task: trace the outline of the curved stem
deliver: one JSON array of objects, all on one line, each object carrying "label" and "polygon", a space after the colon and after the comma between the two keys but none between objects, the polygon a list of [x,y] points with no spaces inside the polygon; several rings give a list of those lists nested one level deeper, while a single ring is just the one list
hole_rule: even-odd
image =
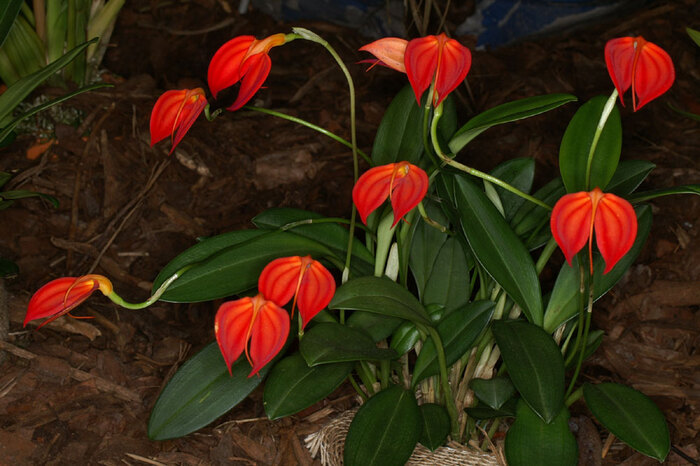
[{"label": "curved stem", "polygon": [[583,396],[583,391],[582,387],[580,387],[565,399],[565,407],[569,407],[575,402]]},{"label": "curved stem", "polygon": [[615,106],[615,102],[618,96],[617,88],[615,88],[606,102],[604,106],[589,150],[587,161],[585,181],[585,186],[589,189],[593,189],[590,186],[590,178],[593,160],[596,149],[603,130],[611,112]]},{"label": "curved stem", "polygon": [[437,155],[444,163],[464,172],[488,181],[541,207],[551,211],[552,207],[540,200],[532,196],[521,191],[507,183],[493,176],[473,168],[460,163],[444,153],[439,146],[437,135],[437,125],[442,115],[442,103],[435,109],[431,129],[431,136],[433,147]]},{"label": "curved stem", "polygon": [[459,439],[459,428],[458,413],[452,392],[449,384],[449,380],[447,372],[446,359],[443,345],[440,337],[436,329],[432,327],[426,327],[435,345],[438,359],[440,374],[440,380],[441,386],[445,400],[445,404],[450,418],[451,426],[451,434],[454,439]]},{"label": "curved stem", "polygon": [[[334,140],[347,147],[352,149],[352,143],[346,140],[332,132],[300,118],[289,115],[269,109],[247,105],[243,108],[250,110],[284,119],[301,125],[314,130]],[[372,161],[368,155],[358,148],[357,151],[359,155],[363,157],[368,164],[373,165]]]},{"label": "curved stem", "polygon": [[582,340],[582,344],[579,350],[577,362],[571,381],[566,393],[565,398],[568,398],[574,387],[581,369],[587,346],[587,341],[589,333],[594,300],[593,281],[593,275],[589,275],[589,289],[588,304],[586,312],[585,321]]},{"label": "curved stem", "polygon": [[161,284],[161,285],[153,294],[149,299],[141,303],[130,303],[123,300],[120,296],[113,292],[107,296],[111,301],[124,308],[134,310],[142,309],[147,307],[159,300],[168,287],[193,265],[189,265],[180,269]]},{"label": "curved stem", "polygon": [[578,294],[579,300],[578,304],[579,312],[577,328],[577,334],[574,346],[566,359],[565,364],[568,365],[572,362],[578,350],[581,343],[581,338],[583,330],[585,313],[584,303],[585,283],[585,273],[583,264],[581,260],[579,260],[579,271],[580,279],[579,292]]},{"label": "curved stem", "polygon": [[549,240],[544,247],[535,265],[536,271],[538,275],[540,274],[546,265],[551,256],[557,248],[557,243],[553,237],[549,239]]}]

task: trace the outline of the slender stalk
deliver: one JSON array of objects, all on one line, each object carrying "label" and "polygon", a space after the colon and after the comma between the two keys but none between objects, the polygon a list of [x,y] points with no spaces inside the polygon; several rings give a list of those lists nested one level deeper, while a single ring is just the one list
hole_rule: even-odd
[{"label": "slender stalk", "polygon": [[570,406],[579,399],[583,396],[583,391],[582,387],[580,387],[565,399],[565,406],[569,407]]},{"label": "slender stalk", "polygon": [[437,135],[437,125],[442,115],[442,103],[435,109],[431,129],[431,136],[433,147],[437,155],[444,163],[464,172],[488,181],[541,207],[551,211],[552,207],[540,200],[519,190],[511,185],[493,176],[458,162],[443,152],[439,146]]},{"label": "slender stalk", "polygon": [[367,395],[361,388],[355,380],[351,373],[347,378],[351,384],[352,386],[358,394],[363,400],[363,401],[367,401],[369,399]]},{"label": "slender stalk", "polygon": [[557,244],[553,237],[549,239],[549,240],[543,249],[535,265],[536,271],[538,275],[540,274],[553,254],[557,247]]},{"label": "slender stalk", "polygon": [[445,404],[449,415],[451,427],[451,435],[454,439],[458,439],[459,435],[459,429],[458,414],[456,406],[449,382],[447,371],[446,359],[443,345],[440,337],[436,329],[431,326],[426,328],[434,342],[438,358],[440,374],[440,382],[445,400]]},{"label": "slender stalk", "polygon": [[608,99],[605,104],[595,131],[594,136],[589,151],[587,161],[585,181],[585,185],[590,189],[590,178],[593,160],[596,149],[603,130],[611,112],[615,106],[615,102],[618,96],[617,88],[615,88]]},{"label": "slender stalk", "polygon": [[107,296],[112,301],[122,307],[127,309],[136,310],[145,308],[151,305],[157,301],[174,281],[181,277],[183,273],[193,266],[191,264],[180,269],[161,284],[161,285],[150,298],[141,303],[130,303],[125,301],[119,296],[113,292]]},{"label": "slender stalk", "polygon": [[587,341],[589,333],[594,301],[593,280],[593,275],[590,275],[589,286],[588,306],[586,312],[583,334],[583,341],[579,350],[577,362],[571,381],[566,393],[565,398],[568,398],[574,387],[581,369],[587,346]]},{"label": "slender stalk", "polygon": [[579,273],[580,277],[579,296],[579,312],[577,328],[577,334],[573,349],[572,350],[566,360],[566,365],[570,364],[577,352],[581,343],[581,339],[583,330],[585,312],[584,305],[585,281],[585,274],[583,264],[583,262],[579,260]]}]

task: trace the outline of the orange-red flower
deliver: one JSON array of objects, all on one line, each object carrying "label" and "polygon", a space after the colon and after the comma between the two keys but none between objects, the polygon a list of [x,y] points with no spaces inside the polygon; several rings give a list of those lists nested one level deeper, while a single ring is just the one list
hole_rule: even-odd
[{"label": "orange-red flower", "polygon": [[670,88],[675,78],[675,70],[670,56],[661,48],[653,43],[646,41],[642,36],[617,38],[608,41],[605,47],[605,59],[609,74],[619,94],[620,100],[624,107],[623,95],[631,86],[632,90],[633,109],[636,111],[650,101],[660,96]]},{"label": "orange-red flower", "polygon": [[352,196],[363,223],[367,224],[367,217],[382,204],[389,197],[394,213],[394,220],[392,227],[405,215],[420,203],[427,192],[429,184],[428,177],[424,170],[407,162],[403,161],[375,167],[367,171],[359,178],[353,189]]},{"label": "orange-red flower", "polygon": [[286,41],[286,34],[278,33],[258,41],[253,35],[239,36],[229,41],[217,50],[209,64],[208,73],[208,82],[210,90],[215,98],[220,91],[237,83],[241,83],[238,96],[228,110],[234,111],[244,106],[261,87],[269,74],[271,66],[271,61],[268,55],[269,50],[273,47],[283,45]]},{"label": "orange-red flower", "polygon": [[226,302],[219,307],[215,319],[215,335],[222,354],[230,373],[232,365],[244,351],[252,368],[249,377],[257,373],[278,354],[283,347],[289,333],[290,323],[286,311],[272,301],[266,299],[261,293],[253,297],[247,297],[232,301]]},{"label": "orange-red flower", "polygon": [[294,297],[292,308],[292,315],[296,306],[298,306],[302,321],[302,329],[319,312],[328,305],[335,292],[336,286],[333,276],[321,263],[309,257],[292,256],[280,258],[272,261],[264,268],[259,278],[258,287],[260,292],[268,299],[282,306],[290,301]]},{"label": "orange-red flower", "polygon": [[39,289],[30,300],[24,322],[24,327],[32,320],[48,317],[48,319],[40,324],[39,328],[69,312],[87,299],[94,291],[99,290],[106,296],[112,294],[113,290],[111,281],[102,275],[86,275],[81,277],[64,277],[51,281]]},{"label": "orange-red flower", "polygon": [[432,35],[407,41],[393,37],[380,39],[364,46],[360,50],[368,51],[377,57],[377,63],[407,74],[410,83],[419,104],[421,96],[428,87],[434,82],[433,105],[438,106],[466,77],[471,65],[471,52],[456,40],[448,38],[445,33],[436,36]]},{"label": "orange-red flower", "polygon": [[573,256],[581,250],[585,244],[589,241],[589,259],[593,273],[592,248],[592,235],[595,227],[596,243],[606,264],[604,273],[608,273],[615,265],[630,249],[634,243],[637,233],[637,219],[634,209],[628,201],[610,193],[603,193],[598,187],[590,192],[580,192],[568,194],[559,199],[552,210],[550,225],[555,240],[562,250],[570,266]]},{"label": "orange-red flower", "polygon": [[203,88],[172,90],[166,92],[159,97],[152,111],[150,122],[151,146],[170,136],[172,144],[171,153],[184,136],[207,105],[205,94]]}]

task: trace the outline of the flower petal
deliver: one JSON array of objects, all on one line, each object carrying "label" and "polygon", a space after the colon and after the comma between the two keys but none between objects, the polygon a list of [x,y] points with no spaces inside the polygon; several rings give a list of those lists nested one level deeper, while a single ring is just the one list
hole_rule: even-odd
[{"label": "flower petal", "polygon": [[256,374],[277,355],[284,345],[289,334],[290,324],[289,317],[285,310],[275,304],[274,302],[266,300],[261,304],[250,332],[250,349],[249,353],[252,367],[249,377]]},{"label": "flower petal", "polygon": [[554,207],[551,215],[550,224],[551,229],[554,239],[562,250],[569,265],[572,265],[572,257],[581,250],[589,239],[592,219],[592,202],[589,192],[578,192],[565,195],[558,200]]},{"label": "flower petal", "polygon": [[672,85],[675,79],[675,70],[670,56],[660,47],[650,42],[645,42],[639,54],[634,75],[634,87],[637,97],[636,104],[634,110],[636,111],[652,100],[658,97],[667,91]]},{"label": "flower petal", "polygon": [[218,345],[230,373],[232,364],[238,359],[245,349],[255,315],[253,298],[247,297],[236,300],[223,303],[219,308],[215,317],[215,333]]},{"label": "flower petal", "polygon": [[455,40],[447,38],[444,34],[440,34],[439,39],[442,44],[441,49],[440,63],[436,72],[435,83],[435,89],[436,93],[434,105],[438,106],[446,96],[462,83],[466,77],[470,68],[472,59],[470,50]]},{"label": "flower petal", "polygon": [[210,90],[215,99],[220,91],[231,86],[239,81],[242,75],[241,70],[241,66],[250,48],[256,40],[254,36],[250,35],[245,35],[236,37],[228,41],[216,51],[208,67],[207,79]]},{"label": "flower petal", "polygon": [[261,87],[269,74],[271,67],[271,61],[268,55],[263,53],[259,53],[250,57],[244,61],[240,71],[242,78],[238,96],[232,105],[226,109],[232,111],[238,110],[246,104]]},{"label": "flower petal", "polygon": [[610,193],[605,193],[597,205],[594,222],[595,228],[596,243],[606,263],[604,273],[608,273],[615,265],[631,248],[635,241],[638,227],[636,214],[630,203],[624,199]]},{"label": "flower petal", "polygon": [[327,306],[333,297],[336,289],[336,285],[335,280],[332,275],[320,262],[313,260],[306,268],[300,285],[296,303],[302,319],[302,330],[306,326],[308,322]]},{"label": "flower petal", "polygon": [[610,40],[606,44],[604,51],[607,69],[612,81],[618,92],[621,104],[624,106],[623,94],[631,87],[633,67],[635,52],[635,38],[631,37],[624,37]]},{"label": "flower petal", "polygon": [[419,204],[426,195],[429,185],[429,180],[427,174],[420,168],[406,162],[401,162],[397,170],[397,174],[394,180],[394,186],[391,195],[391,202],[394,213],[394,220],[392,227],[403,217],[410,211]]},{"label": "flower petal", "polygon": [[437,71],[440,52],[438,36],[431,35],[409,41],[405,53],[405,65],[407,76],[412,87],[418,103],[420,106],[420,100],[423,93],[430,85]]},{"label": "flower petal", "polygon": [[258,284],[258,288],[260,292],[266,299],[274,302],[280,306],[286,305],[292,298],[297,289],[300,274],[301,262],[301,257],[296,256],[275,259],[266,265],[259,277]]},{"label": "flower petal", "polygon": [[172,135],[179,112],[186,94],[188,90],[185,89],[181,90],[173,90],[167,91],[160,96],[156,102],[151,113],[150,124],[151,146]]},{"label": "flower petal", "polygon": [[408,42],[404,39],[393,37],[388,37],[377,40],[360,48],[359,51],[366,51],[373,54],[378,60],[364,60],[360,62],[370,62],[388,67],[400,72],[406,73],[406,68],[404,62],[404,56]]},{"label": "flower petal", "polygon": [[363,223],[367,224],[367,217],[375,210],[389,197],[390,191],[390,186],[394,170],[396,164],[392,163],[386,165],[378,166],[370,169],[360,176],[353,189],[352,194],[353,200],[357,208]]}]

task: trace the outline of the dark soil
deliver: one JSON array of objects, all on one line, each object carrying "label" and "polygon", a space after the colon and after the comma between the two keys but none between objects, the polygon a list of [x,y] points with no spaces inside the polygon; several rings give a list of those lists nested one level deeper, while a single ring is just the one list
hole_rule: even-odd
[{"label": "dark soil", "polygon": [[[50,279],[96,272],[111,277],[119,294],[132,302],[146,299],[158,270],[198,238],[249,226],[251,218],[268,207],[285,206],[311,209],[327,215],[348,216],[353,167],[349,150],[318,134],[285,121],[247,111],[228,113],[212,123],[200,118],[171,157],[167,143],[149,147],[148,122],[152,106],[164,89],[205,86],[207,62],[221,44],[240,33],[263,37],[301,24],[327,38],[349,64],[358,92],[358,138],[361,148],[369,153],[377,125],[392,96],[405,84],[405,76],[379,68],[365,74],[358,48],[369,41],[352,30],[325,23],[283,24],[254,11],[242,17],[221,9],[230,2],[201,0],[151,8],[129,1],[119,19],[104,65],[115,87],[82,95],[69,102],[85,115],[80,128],[57,123],[57,143],[38,160],[28,160],[25,153],[35,137],[26,134],[0,152],[0,169],[16,172],[13,188],[41,191],[59,198],[58,210],[39,200],[23,200],[1,213],[0,255],[14,260],[20,267],[19,277],[4,282],[9,295],[10,331],[0,365],[0,464],[192,464],[318,464],[303,446],[304,437],[353,403],[346,386],[325,401],[293,417],[273,422],[264,417],[260,391],[210,426],[184,438],[162,442],[149,441],[146,432],[147,418],[161,388],[180,364],[213,339],[213,319],[217,302],[186,305],[158,303],[145,311],[124,311],[98,295],[75,311],[95,320],[60,319],[38,331],[21,328],[30,295]],[[700,17],[700,6],[692,0],[658,3],[598,24],[494,50],[474,52],[468,87],[458,89],[461,118],[517,98],[556,92],[574,93],[582,101],[612,91],[601,51],[611,37],[640,34],[664,47],[674,59],[678,79],[669,93],[636,113],[623,109],[624,158],[648,160],[658,165],[642,190],[699,182],[700,125],[669,107],[700,113],[700,51],[684,33],[689,20]],[[607,333],[602,346],[584,368],[584,380],[625,382],[652,397],[668,417],[673,445],[691,458],[700,459],[700,312],[700,198],[687,195],[653,200],[654,226],[640,258],[618,286],[597,305],[593,324]],[[349,137],[348,99],[344,77],[318,45],[297,41],[272,51],[272,73],[253,103],[303,118]],[[556,173],[558,144],[576,105],[569,105],[547,114],[490,130],[479,137],[459,156],[485,171],[512,157],[535,157],[539,185]],[[654,464],[613,438],[603,464]],[[605,443],[609,433],[590,428],[587,435]],[[672,451],[666,464],[691,464]],[[228,27],[202,32],[225,18],[233,18]],[[475,38],[463,37],[462,42],[472,47]],[[45,88],[48,95],[64,91]],[[582,405],[575,413],[587,415]]]}]

